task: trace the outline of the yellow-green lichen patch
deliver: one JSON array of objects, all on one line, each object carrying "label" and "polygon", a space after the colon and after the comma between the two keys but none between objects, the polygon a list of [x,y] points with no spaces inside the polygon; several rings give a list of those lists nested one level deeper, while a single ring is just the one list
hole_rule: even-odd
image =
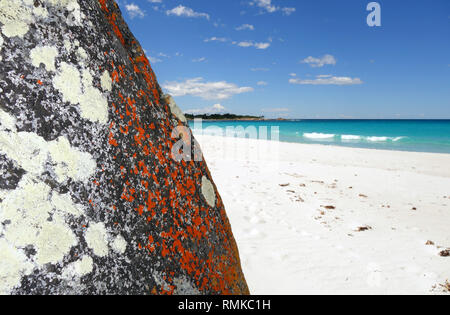
[{"label": "yellow-green lichen patch", "polygon": [[82,76],[76,67],[67,63],[62,63],[58,73],[54,79],[53,84],[63,95],[63,100],[72,104],[79,104],[82,117],[91,121],[106,124],[108,120],[108,103],[106,97],[98,89],[93,86],[93,77],[88,69],[82,69]]},{"label": "yellow-green lichen patch", "polygon": [[[32,179],[25,177],[19,184],[17,188],[9,193],[1,205],[0,221],[10,223],[5,227],[4,236],[9,243],[18,248],[22,248],[31,245],[36,249],[36,262],[40,265],[61,261],[69,252],[72,246],[76,246],[77,242],[74,233],[66,226],[63,214],[53,211],[61,206],[52,203],[49,196],[50,192],[50,187],[41,182],[36,183]],[[67,202],[69,207],[73,208],[74,205]]]},{"label": "yellow-green lichen patch", "polygon": [[64,40],[63,43],[64,47],[69,54],[72,50],[72,45],[70,41],[68,40]]},{"label": "yellow-green lichen patch", "polygon": [[[66,137],[61,137],[54,141],[48,142],[34,133],[22,132],[10,132],[0,129],[0,153],[3,153],[15,161],[28,173],[38,176],[43,172],[45,162],[49,159],[51,160],[59,182],[64,182],[69,176],[77,181],[81,181],[85,182],[94,172],[96,168],[96,163],[93,159],[90,154],[78,150],[72,147]],[[8,118],[8,116],[0,117],[1,125],[8,129],[16,128],[14,120]]]},{"label": "yellow-green lichen patch", "polygon": [[[61,137],[54,141],[47,142],[41,137],[34,133],[26,132],[16,132],[16,119],[0,109],[0,152],[16,162],[25,172],[15,189],[2,193],[2,201],[0,205],[0,222],[8,222],[2,226],[0,241],[8,244],[8,249],[0,250],[0,278],[5,284],[1,285],[0,292],[6,292],[14,287],[24,274],[25,266],[33,265],[39,267],[49,263],[55,264],[61,262],[70,251],[78,242],[76,237],[66,222],[69,216],[76,217],[83,215],[81,207],[74,204],[69,194],[60,194],[56,192],[52,192],[50,187],[39,178],[46,170],[46,165],[52,165],[58,181],[63,181],[70,177],[76,181],[86,181],[95,172],[96,164],[91,155],[73,148],[65,137]],[[23,257],[20,250],[31,245],[35,250],[35,255],[30,258]],[[7,267],[12,261],[16,269]],[[80,265],[81,270],[87,269]]]},{"label": "yellow-green lichen patch", "polygon": [[91,73],[87,69],[83,69],[83,81],[84,92],[81,96],[80,101],[81,116],[92,121],[101,123],[106,124],[108,120],[108,103],[106,97],[98,89],[93,86],[93,78]]},{"label": "yellow-green lichen patch", "polygon": [[14,36],[23,37],[29,30],[29,24],[33,20],[32,14],[32,10],[29,6],[25,5],[24,1],[20,0],[0,0],[0,23],[3,25],[1,29],[3,34],[8,37],[16,37]]},{"label": "yellow-green lichen patch", "polygon": [[101,85],[104,91],[111,91],[112,89],[112,80],[110,74],[109,75],[108,71],[104,71],[101,77]]},{"label": "yellow-green lichen patch", "polygon": [[75,217],[79,217],[85,213],[79,208],[79,207],[74,204],[69,194],[66,194],[62,195],[55,192],[54,191],[52,198],[52,203],[56,209],[57,210],[64,214],[68,214],[73,216]]},{"label": "yellow-green lichen patch", "polygon": [[88,55],[86,51],[83,47],[78,47],[77,51],[77,55],[78,59],[82,65],[83,63],[84,65],[84,62],[87,58],[88,60]]},{"label": "yellow-green lichen patch", "polygon": [[77,241],[75,236],[71,229],[65,225],[62,219],[55,215],[52,222],[47,222],[42,225],[42,229],[37,237],[36,242],[37,255],[36,260],[40,265],[44,265],[48,263],[52,263],[54,264],[62,260],[69,252],[73,246],[77,245]]},{"label": "yellow-green lichen patch", "polygon": [[70,265],[65,269],[63,273],[63,277],[67,279],[80,278],[89,274],[93,271],[94,265],[93,259],[92,258],[88,256],[84,256],[82,259],[75,262]]},{"label": "yellow-green lichen patch", "polygon": [[39,46],[33,49],[32,49],[30,53],[30,57],[32,61],[32,63],[35,67],[39,67],[41,63],[45,65],[47,71],[56,71],[55,64],[55,59],[58,54],[58,51],[56,47],[46,46]]},{"label": "yellow-green lichen patch", "polygon": [[66,137],[61,137],[49,144],[49,153],[54,164],[54,169],[59,182],[63,182],[69,177],[77,181],[86,182],[92,175],[95,171],[96,167],[96,163],[89,153],[82,152],[72,147]]},{"label": "yellow-green lichen patch", "polygon": [[35,244],[37,237],[41,231],[42,225],[47,222],[52,211],[52,205],[48,200],[50,191],[50,187],[43,183],[36,183],[27,176],[22,179],[17,188],[9,193],[3,201],[1,205],[0,222],[10,221],[10,223],[5,228],[4,234],[9,243],[17,247],[24,247]]},{"label": "yellow-green lichen patch", "polygon": [[95,223],[90,225],[85,235],[85,239],[89,247],[93,250],[94,254],[100,257],[105,257],[109,253],[107,238],[107,232],[104,223]]},{"label": "yellow-green lichen patch", "polygon": [[48,156],[47,144],[44,139],[33,133],[23,132],[8,132],[0,130],[0,153],[2,153],[14,160],[28,173],[36,175],[40,175],[42,173],[44,164]]},{"label": "yellow-green lichen patch", "polygon": [[[38,17],[44,18],[48,17],[48,13],[47,9],[41,6],[35,6],[33,9],[33,14]],[[34,7],[34,4],[33,5]]]},{"label": "yellow-green lichen patch", "polygon": [[[16,121],[15,118],[0,109],[0,130],[15,130]],[[1,39],[1,35],[0,37]]]},{"label": "yellow-green lichen patch", "polygon": [[30,262],[27,262],[27,258],[24,253],[10,246],[4,239],[0,239],[0,295],[9,294],[12,289],[20,284],[22,276],[30,274],[32,272],[33,266]]},{"label": "yellow-green lichen patch", "polygon": [[114,241],[112,244],[112,248],[118,253],[120,254],[124,254],[126,250],[127,246],[127,242],[126,241],[123,237],[119,235]]},{"label": "yellow-green lichen patch", "polygon": [[201,190],[204,197],[210,207],[214,207],[216,202],[216,197],[214,188],[211,182],[204,176],[202,178],[202,183]]},{"label": "yellow-green lichen patch", "polygon": [[181,121],[185,123],[187,122],[187,120],[182,110],[180,109],[171,95],[166,94],[164,97],[167,103],[168,104],[173,115],[175,116]]},{"label": "yellow-green lichen patch", "polygon": [[81,93],[81,77],[78,69],[74,66],[64,62],[62,62],[58,73],[55,77],[53,81],[53,86],[61,92],[63,97],[63,101],[72,103],[73,104],[77,104],[79,100]]},{"label": "yellow-green lichen patch", "polygon": [[[41,266],[50,263],[59,263],[69,253],[71,248],[77,245],[77,240],[74,234],[66,224],[64,215],[68,213],[74,215],[75,205],[66,197],[53,197],[51,201],[49,196],[50,192],[50,187],[40,182],[37,183],[33,180],[29,178],[23,178],[16,189],[8,193],[1,204],[0,221],[9,223],[4,229],[4,240],[11,244],[11,251],[15,250],[17,254],[21,251],[17,248],[23,248],[31,245],[36,251],[36,256],[34,262]],[[0,251],[0,261],[5,260],[5,252]],[[0,278],[5,277],[5,272],[0,270]],[[64,206],[65,212],[59,209]],[[55,209],[61,212],[54,212]]]},{"label": "yellow-green lichen patch", "polygon": [[78,149],[72,147],[66,137],[60,137],[54,141],[47,142],[41,137],[34,133],[24,132],[16,132],[15,123],[15,119],[5,112],[0,110],[0,152],[6,155],[17,162],[26,172],[35,176],[39,176],[43,171],[45,162],[49,159],[51,160],[59,182],[63,182],[69,177],[77,181],[86,182],[94,173],[97,165],[95,161],[89,153],[79,151]]}]

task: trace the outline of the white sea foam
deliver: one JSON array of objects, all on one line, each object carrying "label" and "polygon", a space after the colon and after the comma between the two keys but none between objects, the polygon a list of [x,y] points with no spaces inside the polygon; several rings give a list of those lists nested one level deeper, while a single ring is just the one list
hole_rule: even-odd
[{"label": "white sea foam", "polygon": [[377,137],[373,136],[375,137],[367,137],[366,140],[370,142],[385,142],[389,140],[389,138],[387,137]]},{"label": "white sea foam", "polygon": [[361,136],[353,135],[342,135],[341,138],[343,141],[354,141],[361,140]]},{"label": "white sea foam", "polygon": [[304,132],[303,137],[311,139],[330,139],[335,137],[335,134],[331,134],[315,133],[305,133]]},{"label": "white sea foam", "polygon": [[378,137],[374,136],[372,137],[367,137],[366,140],[370,142],[386,142],[388,141],[397,142],[407,137]]}]

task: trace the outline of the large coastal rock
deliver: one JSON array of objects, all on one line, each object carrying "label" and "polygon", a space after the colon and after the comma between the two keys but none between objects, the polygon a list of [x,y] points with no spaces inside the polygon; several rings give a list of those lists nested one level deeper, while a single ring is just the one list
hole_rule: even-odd
[{"label": "large coastal rock", "polygon": [[[142,48],[127,27],[115,2],[111,0],[0,0],[0,294],[247,294],[248,290],[241,268],[237,249],[223,205],[205,162],[187,158],[177,159],[172,156],[172,147],[182,139],[189,145],[196,142],[184,132],[172,132],[186,129],[186,120],[171,98],[164,97]],[[191,151],[199,156],[193,145]]]}]

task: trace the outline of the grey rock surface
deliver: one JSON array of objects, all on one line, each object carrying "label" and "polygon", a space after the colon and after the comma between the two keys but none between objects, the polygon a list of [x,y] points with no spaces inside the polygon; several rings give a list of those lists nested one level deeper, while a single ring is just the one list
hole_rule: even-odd
[{"label": "grey rock surface", "polygon": [[247,294],[248,290],[240,265],[239,256],[223,204],[204,161],[183,160],[178,162],[171,158],[172,146],[179,140],[171,137],[173,128],[186,125],[179,112],[161,96],[162,92],[143,50],[126,25],[116,3],[111,0],[0,0],[0,294]]}]

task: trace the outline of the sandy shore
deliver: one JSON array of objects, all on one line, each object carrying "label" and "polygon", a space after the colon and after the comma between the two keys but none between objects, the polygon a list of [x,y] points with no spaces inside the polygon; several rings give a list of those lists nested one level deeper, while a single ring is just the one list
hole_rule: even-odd
[{"label": "sandy shore", "polygon": [[243,267],[252,294],[431,294],[444,292],[442,285],[450,278],[450,257],[442,257],[440,253],[450,248],[450,155],[371,150],[317,145],[282,143],[259,140],[237,139],[196,135],[225,204],[240,251]]}]

